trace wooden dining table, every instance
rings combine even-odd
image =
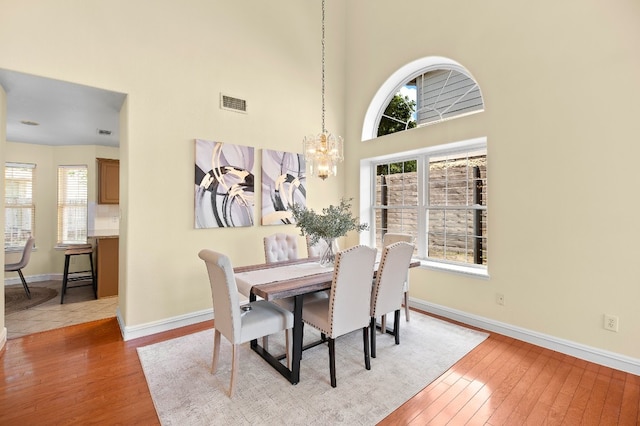
[[[293,330],[291,369],[280,362],[284,355],[274,355],[258,344],[257,340],[251,341],[251,348],[283,376],[293,384],[297,384],[300,379],[300,365],[303,349],[303,331],[302,310],[304,297],[315,292],[326,290],[331,288],[333,276],[333,267],[323,267],[319,265],[319,258],[302,259],[235,267],[234,271],[239,290],[242,293],[249,296],[250,301],[255,301],[258,296],[268,301],[285,298],[292,298],[294,319]],[[416,267],[420,265],[420,261],[412,259],[410,267]],[[374,279],[379,262],[375,262]],[[313,346],[317,343],[306,346]]]

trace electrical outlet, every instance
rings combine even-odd
[[[505,302],[504,295],[500,293],[496,293],[496,303],[499,305],[504,306]]]
[[[618,332],[619,323],[619,319],[618,317],[613,315],[605,314],[604,317],[604,328],[609,331]]]

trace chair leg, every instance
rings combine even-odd
[[[60,303],[63,304],[64,302],[64,296],[67,288],[67,284],[69,271],[69,265],[70,257],[69,255],[65,255],[65,261],[63,277]]]
[[[285,331],[285,351],[287,363],[287,368],[291,371],[292,356],[290,342],[290,335],[292,331],[292,329],[288,329],[286,330]]]
[[[268,336],[263,336],[262,341],[262,346],[264,349],[264,350],[268,352],[269,342],[269,336],[267,335]]]
[[[386,333],[386,314],[381,316],[381,331],[383,335]]]
[[[22,272],[19,268],[17,272],[18,272],[20,277],[25,291],[28,298],[29,299],[31,299],[31,295],[30,290],[29,288]]]
[[[214,331],[214,339],[213,356],[211,369],[211,373],[214,374],[217,370],[220,348],[220,336],[221,336],[220,332],[216,329]]]
[[[235,384],[239,358],[239,353],[240,349],[238,344],[232,344],[232,366],[230,383],[229,398],[233,397],[235,388]]]
[[[335,388],[337,385],[336,381],[335,354],[335,339],[333,338],[329,338],[328,343],[329,350],[330,372],[331,386]]]
[[[370,329],[371,351],[371,356],[372,358],[376,358],[376,319],[375,317],[371,317],[370,325]]]
[[[98,299],[97,290],[97,284],[96,275],[94,271],[93,260],[92,253],[89,253],[90,267],[92,279],[92,286],[94,294],[95,299]]]
[[[369,344],[369,327],[364,327],[363,330],[364,353],[365,362],[365,366],[367,370],[371,369],[370,361]]]
[[[405,316],[407,323],[410,319],[410,313],[408,296],[408,292],[405,292],[404,295],[405,314]]]
[[[394,316],[394,328],[395,344],[399,346],[400,340],[399,333],[400,325],[399,327],[400,317],[400,309],[399,309],[395,311]]]

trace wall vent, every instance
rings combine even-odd
[[[221,93],[220,96],[220,105],[221,109],[243,113],[247,113],[247,104],[246,100],[234,97]]]

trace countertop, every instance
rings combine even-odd
[[[88,238],[118,238],[119,236],[119,230],[117,229],[101,229],[99,230],[88,230]]]

